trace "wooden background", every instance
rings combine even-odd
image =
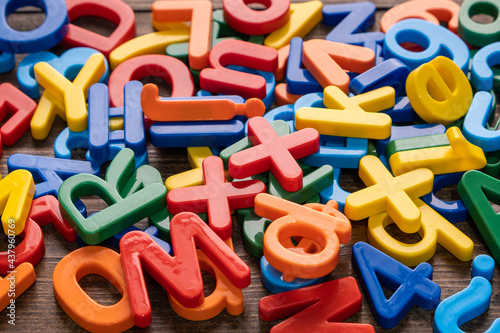
[[[153,331],[190,332],[194,331],[215,332],[231,331],[242,332],[266,332],[278,322],[263,322],[258,315],[258,303],[261,298],[270,294],[263,286],[260,280],[259,260],[248,254],[242,244],[241,228],[234,222],[234,241],[236,253],[250,266],[252,274],[252,284],[243,290],[245,311],[242,315],[234,317],[224,311],[214,319],[203,322],[192,322],[179,317],[170,307],[165,290],[146,273],[148,290],[152,305],[153,324],[144,330],[134,327],[133,331]],[[0,312],[0,331],[32,331],[63,332],[83,330],[68,317],[54,298],[51,276],[55,266],[64,256],[78,248],[78,244],[65,241],[52,225],[43,227],[46,251],[44,257],[35,267],[37,282],[16,300],[16,327],[7,324],[7,311]],[[442,289],[442,300],[467,287],[470,280],[471,262],[460,262],[439,245],[436,254],[429,262],[434,268],[434,280]],[[362,310],[346,321],[373,324],[377,332],[431,332],[434,315],[434,311],[426,311],[414,305],[398,326],[390,330],[383,329],[376,324],[364,297]],[[54,156],[52,145],[57,135],[66,125],[58,118],[48,138],[42,141],[35,141],[28,132],[14,147],[5,147],[0,164],[2,176],[7,175],[7,159],[11,154],[20,153]],[[161,149],[148,145],[149,163],[159,169],[164,179],[169,176],[189,169],[185,149]],[[352,242],[341,247],[339,265],[326,279],[330,280],[350,276],[357,277],[351,266],[351,248],[355,242],[366,241],[366,221],[352,222]],[[112,305],[122,297],[111,284],[99,276],[91,275],[82,279],[80,283],[90,296],[102,304]],[[491,305],[488,311],[460,328],[469,332],[484,332],[496,317],[500,317],[499,271],[496,266]],[[41,25],[45,15],[35,8],[30,7],[10,15],[8,22],[17,30],[31,30]],[[137,35],[152,32],[150,8],[153,0],[126,0],[136,12]],[[485,253],[490,254],[473,222],[467,221],[455,225],[475,242],[474,256]],[[92,18],[81,18],[74,23],[107,35],[114,29],[114,25],[103,20]],[[347,170],[340,184],[349,192],[363,187],[355,170]],[[378,22],[384,11],[401,2],[396,0],[377,0],[377,22],[373,29],[378,31]],[[421,238],[417,235],[405,235],[393,228],[389,231],[400,241],[417,242]],[[320,24],[305,39],[324,37],[329,31],[328,27]],[[443,199],[458,198],[455,187],[448,187],[438,193]],[[99,200],[90,199],[86,201],[90,212],[105,208]],[[17,86],[15,70],[0,76],[2,82],[10,82]],[[153,82],[161,84],[164,93],[168,94],[168,85],[153,78],[147,78],[142,82]],[[213,283],[205,273],[206,293],[210,293]],[[0,251],[6,251],[6,236],[1,234]],[[213,0],[214,9],[221,8],[221,0]],[[83,151],[74,151],[74,157],[83,159]],[[325,5],[342,1],[322,0]],[[64,50],[57,48],[52,50],[60,55]],[[145,227],[148,222],[142,221],[137,225]],[[17,64],[25,56],[17,55]]]

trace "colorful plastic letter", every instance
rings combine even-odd
[[[408,266],[415,266],[432,258],[435,253],[438,243],[444,247],[458,259],[462,261],[468,261],[472,259],[474,247],[472,240],[440,215],[425,203],[419,199],[413,199],[421,214],[421,227],[418,232],[422,239],[417,243],[409,244],[401,242],[392,237],[385,229],[389,225],[393,222],[386,213],[382,213],[368,217],[368,239],[370,244],[395,259]]]
[[[67,221],[62,216],[60,209],[59,201],[53,196],[47,195],[33,200],[28,218],[32,219],[35,222],[41,227],[47,224],[52,224],[67,241],[72,242],[77,241],[77,235],[75,231]]]
[[[55,69],[47,63],[39,63],[34,66],[36,80],[50,93],[55,100],[51,102],[60,104],[64,106],[68,125],[71,130],[78,132],[87,128],[87,111],[85,103],[89,88],[92,84],[97,83],[105,72],[105,60],[103,54],[97,53],[90,56],[86,63],[72,83]],[[32,131],[34,130],[42,132],[46,136],[55,118],[47,119],[48,115],[43,113],[43,109],[39,106],[31,122]]]
[[[451,58],[460,69],[465,73],[468,69],[470,54],[468,47],[457,35],[445,28],[437,24],[428,22],[420,19],[409,18],[395,24],[386,32],[383,50],[384,58],[397,58],[413,70],[421,65],[426,63],[439,56],[445,55]],[[421,46],[426,49],[417,53],[406,49],[399,44],[404,42],[412,42]]]
[[[225,178],[223,163],[219,157],[214,156],[210,156],[204,159],[202,166],[203,170],[203,185],[199,186],[173,189],[167,195],[167,205],[170,213],[175,214],[185,211],[190,211],[196,213],[201,213],[208,212],[208,218],[211,229],[223,240],[230,238],[232,234],[232,229],[230,209],[235,209],[253,207],[254,203],[254,199],[257,194],[265,192],[266,186],[261,180],[250,180],[226,183]]]
[[[338,168],[333,168],[333,184],[325,189],[319,193],[320,197],[320,203],[325,204],[331,200],[335,200],[338,204],[338,210],[343,213],[345,208],[345,203],[347,196],[352,193],[346,191],[340,187],[340,181],[342,169]]]
[[[243,304],[243,295],[241,290],[233,285],[229,280],[205,254],[201,251],[197,249],[197,255],[201,270],[205,271],[211,275],[215,282],[215,289],[209,296],[205,297],[204,301],[200,306],[193,308],[188,308],[183,306],[173,297],[169,293],[169,302],[175,312],[182,317],[186,319],[195,321],[208,320],[218,315],[225,307],[229,314],[235,316],[240,314],[244,311]],[[232,249],[232,244],[230,240],[228,246]]]
[[[385,152],[388,159],[394,154],[403,151],[423,149],[437,147],[449,146],[450,144],[446,135],[447,134],[435,134],[437,135],[420,136],[393,140],[389,142],[386,146],[386,150]]]
[[[448,173],[459,172],[483,168],[486,164],[486,158],[482,149],[468,142],[464,137],[458,127],[451,127],[446,131],[446,135],[450,143],[450,146],[438,147],[415,150],[403,151],[392,155],[389,161],[392,171],[396,176],[419,168],[429,168],[435,175]]]
[[[489,308],[492,292],[492,287],[490,281],[493,277],[495,263],[493,259],[486,255],[479,255],[474,259],[472,269],[472,278],[467,288],[447,298],[440,303],[435,312],[433,330],[437,333],[458,333],[463,332],[459,327],[469,321],[479,316]],[[492,333],[500,330],[500,319],[496,319],[485,333]]]
[[[159,31],[139,36],[124,43],[112,51],[109,56],[111,69],[115,69],[119,65],[128,60],[142,56],[149,55],[164,55],[166,47],[171,44],[185,42],[189,41],[189,25],[176,23],[173,23],[174,27],[173,30]]]
[[[35,78],[34,69],[35,64],[42,62],[47,62],[54,68],[68,79],[71,80],[75,78],[80,70],[85,64],[91,55],[99,52],[93,49],[85,47],[79,47],[65,51],[62,55],[58,57],[53,53],[44,51],[30,54],[23,58],[19,64],[17,71],[17,77],[21,90],[27,95],[32,98],[36,98],[40,96],[39,85]],[[107,83],[109,76],[108,62],[105,60],[106,70],[99,82],[102,83]],[[47,99],[48,92],[44,92],[44,96],[41,98],[39,103],[43,103],[42,99]]]
[[[11,0],[7,0],[0,3],[0,51],[11,53],[30,53],[45,50],[56,46],[63,38],[68,30],[68,15],[66,5],[64,1],[56,0],[27,0],[23,1]],[[45,14],[45,19],[41,25],[35,29],[30,31],[19,31],[14,29],[7,23],[7,17],[18,9],[26,6],[33,6],[41,9]]]
[[[15,56],[13,53],[1,52],[0,53],[0,73],[6,73],[10,71],[15,67],[16,63]]]
[[[254,209],[250,208],[246,209],[241,209],[237,210],[237,217],[238,223],[242,226],[243,236],[243,243],[246,250],[256,258],[261,258],[263,255],[263,237],[266,229],[272,221],[261,217],[255,214]],[[315,195],[304,202],[299,202],[300,204],[305,203],[319,203],[319,195]],[[277,272],[279,272],[279,279],[282,280],[282,273],[272,268]],[[284,283],[288,285],[288,282]]]
[[[266,119],[260,117],[256,117],[249,120],[248,125],[248,137],[254,146],[232,155],[229,159],[229,173],[233,178],[242,179],[262,172],[269,171],[274,175],[283,189],[290,192],[299,190],[302,186],[302,171],[295,160],[304,157],[318,151],[319,147],[319,135],[317,131],[313,129],[306,129],[289,134],[280,138]]]
[[[137,165],[147,162],[147,151],[144,124],[144,117],[140,103],[140,98],[141,90],[143,86],[141,82],[135,81],[130,81],[125,85],[124,92],[124,108],[110,108],[108,87],[103,84],[95,84],[89,88],[89,105],[88,154],[87,159],[100,165],[105,161],[112,160],[117,152],[124,147],[130,148],[135,152]],[[114,112],[122,114],[124,119],[124,130],[110,131],[110,121]]]
[[[8,174],[5,178],[0,181],[0,209],[1,217],[4,233],[8,235],[19,235],[24,229],[25,223],[28,217],[35,191],[35,185],[31,173],[25,170],[15,170]]]
[[[418,231],[421,226],[421,213],[413,200],[428,193],[432,190],[434,175],[429,169],[421,168],[397,177],[393,177],[379,159],[375,156],[367,155],[361,159],[359,170],[359,176],[364,183],[368,187],[351,194],[346,198],[345,213],[348,218],[355,220],[360,220],[385,211],[389,215],[403,232],[408,233],[413,233]]]
[[[141,232],[134,231],[126,234],[120,242],[121,258],[128,289],[130,294],[131,303],[135,324],[140,327],[147,327],[151,322],[151,309],[142,270],[142,266],[182,305],[188,307],[195,307],[200,305],[204,299],[202,278],[196,253],[196,246],[198,246],[229,280],[237,288],[246,288],[250,283],[250,271],[248,267],[206,224],[203,220],[193,213],[185,212],[176,215],[171,221],[170,227],[172,241],[175,257],[171,256],[147,235]]]
[[[8,113],[12,116],[0,128],[0,156],[2,155],[3,149],[3,145],[12,145],[20,139],[29,128],[29,126],[37,105],[34,101],[9,83],[4,83],[0,85],[0,120],[4,120]]]
[[[252,143],[248,137],[246,137],[232,145],[224,149],[219,153],[219,157],[223,160],[225,168],[227,169],[228,163],[230,156],[236,153],[252,147]],[[290,134],[291,131],[288,123],[283,120],[273,120],[269,121],[269,118],[265,118],[270,122],[273,129],[279,137],[281,137]],[[265,115],[269,116],[275,109],[274,109]],[[291,115],[293,118],[293,109]],[[291,126],[293,128],[293,122]],[[248,128],[245,129],[248,131]]]
[[[388,108],[394,106],[395,98],[395,90],[391,87],[385,87],[349,98],[339,87],[331,86],[324,89],[324,104],[326,108],[303,107],[296,111],[295,120],[295,126],[298,130],[310,127],[315,128],[320,134],[347,137],[367,138],[378,139],[384,139],[390,136],[392,120],[387,114],[377,112]]]
[[[322,283],[324,281],[324,277],[320,277],[315,279],[304,279],[296,278],[292,281],[288,282],[284,281],[282,272],[277,270],[269,264],[263,255],[260,260],[261,270],[261,279],[264,287],[274,294],[280,293]],[[306,240],[308,244],[315,243],[308,240]]]
[[[159,147],[182,147],[211,146],[222,147],[229,146],[242,139],[245,135],[245,126],[241,120],[237,119],[222,121],[176,122],[154,123],[150,128],[150,136],[152,145]]]
[[[490,0],[481,1],[475,0],[469,0],[464,2],[460,8],[458,32],[459,36],[466,42],[472,45],[482,47],[500,40],[500,20],[498,20],[496,15],[493,16],[493,21],[489,23],[476,22],[472,17],[477,14],[489,14],[498,12],[500,10],[500,6],[496,1]]]
[[[36,280],[36,276],[32,263],[22,263],[14,269],[5,277],[0,279],[0,310],[8,309],[6,316],[9,318],[15,318],[15,302],[14,300],[27,290]],[[9,316],[13,308],[14,317]],[[15,293],[11,291],[15,289]],[[13,284],[15,287],[11,288]]]
[[[363,47],[324,40],[315,39],[304,42],[303,57],[303,62],[306,67],[321,85],[324,88],[331,85],[339,87],[344,93],[348,93],[348,88],[350,80],[346,70],[357,73],[361,73],[371,68],[375,65],[375,54],[372,50]]]
[[[350,91],[357,95],[373,90],[386,86],[392,86],[395,90],[395,95],[397,96],[406,95],[405,84],[407,78],[410,73],[410,69],[400,61],[397,59],[388,59],[363,73],[352,79],[349,86]]]
[[[118,26],[109,37],[105,37],[76,25],[70,23],[67,33],[61,43],[62,46],[67,48],[82,47],[88,47],[99,51],[109,58],[110,53],[120,45],[134,38],[136,33],[135,22],[135,15],[132,9],[127,3],[117,0],[113,0],[104,2],[97,0],[70,0],[66,2],[70,22],[80,17],[89,16],[96,16],[114,23]]]
[[[303,95],[311,93],[324,91],[322,87],[309,71],[302,66],[303,44],[303,39],[296,37],[290,41],[290,46],[288,60],[286,70],[286,82],[287,91],[292,94],[298,94]]]
[[[97,244],[137,222],[158,212],[165,207],[166,189],[163,184],[153,183],[125,198],[120,195],[119,191],[132,175],[135,169],[134,154],[132,150],[125,148],[118,153],[111,163],[106,173],[106,181],[94,175],[78,174],[64,181],[59,190],[59,199],[63,216],[75,229],[84,242],[91,245]],[[108,203],[109,207],[87,218],[83,217],[73,203],[77,199],[88,194],[96,194]]]
[[[422,197],[422,200],[439,214],[451,223],[456,223],[466,221],[469,215],[467,209],[461,199],[451,201],[443,200],[437,197],[436,193],[445,187],[452,185],[457,185],[463,175],[462,171],[457,173],[451,173],[434,176],[434,184],[432,192]]]
[[[187,64],[189,64],[189,48],[190,42],[185,42],[183,43],[177,43],[168,45],[165,50],[166,55],[174,57],[182,61]],[[228,37],[223,37],[222,29],[220,28],[221,24],[216,21],[214,16],[211,27],[211,47],[215,46],[220,42],[224,40],[231,39],[241,40],[242,39],[236,36]],[[193,72],[198,72],[198,76],[200,71],[193,70],[192,68]],[[211,13],[215,16],[215,11]],[[157,22],[156,22],[153,24],[162,24]]]
[[[431,311],[436,308],[440,302],[441,288],[431,280],[433,270],[431,265],[427,263],[422,263],[412,270],[366,243],[359,242],[353,245],[353,265],[359,277],[373,315],[378,324],[384,328],[392,328],[397,325],[414,304]],[[385,286],[394,292],[390,298],[386,299],[381,285]]]
[[[491,93],[487,91],[478,91],[474,96],[472,102],[464,120],[463,127],[463,134],[469,142],[482,148],[484,152],[492,152],[500,150],[500,136],[496,130],[492,130],[487,128],[488,121],[490,118],[492,112],[495,113],[494,99]]]
[[[500,63],[500,42],[495,42],[484,47],[479,50],[474,56],[472,60],[471,75],[471,82],[476,89],[480,90],[484,90],[488,91],[494,88],[494,74],[492,68]]]
[[[414,110],[409,101],[408,96],[403,96],[401,97],[396,97],[394,107],[382,111],[390,116],[392,120],[393,124],[397,124],[407,122],[417,122],[421,121],[421,119]],[[437,124],[441,126],[443,125]]]
[[[7,250],[4,252],[0,252],[0,275],[6,275],[13,271],[17,266],[23,263],[28,262],[34,266],[41,260],[45,252],[45,248],[42,231],[39,225],[29,218],[26,221],[25,227],[23,231],[20,235],[23,239],[15,248]],[[12,236],[12,232],[7,234],[11,236],[8,239],[9,245],[14,245]]]
[[[421,118],[429,123],[440,123],[444,125],[448,125],[457,120],[466,114],[472,101],[472,89],[466,76],[454,62],[444,56],[440,56],[427,63],[422,65],[410,73],[406,81],[406,89],[408,97],[414,109]]]
[[[262,45],[264,44],[265,35],[249,35],[243,34],[235,30],[231,27],[229,25],[226,21],[224,17],[224,11],[222,8],[213,11],[212,15],[213,17],[213,21],[218,23],[220,25],[221,31],[224,36],[235,37],[239,37],[239,39]]]
[[[269,72],[273,72],[277,69],[278,63],[278,52],[274,49],[269,47],[238,40],[225,40],[214,46],[210,53],[209,60],[211,68],[206,68],[201,71],[200,76],[200,86],[203,90],[230,95],[232,94],[241,96],[246,99],[254,97],[262,99],[266,96],[266,84],[265,79],[260,76],[236,71],[225,68],[228,65],[238,65]]]
[[[54,269],[52,280],[56,300],[69,317],[84,329],[95,332],[125,331],[133,327],[134,323],[130,302],[130,298],[119,254],[111,249],[99,246],[89,246],[75,250],[63,258]],[[122,297],[118,302],[112,305],[101,305],[91,298],[79,285],[78,281],[88,274],[97,274],[111,283],[120,293]]]
[[[110,76],[109,82],[110,102],[111,106],[116,107],[123,105],[124,97],[123,93],[126,83],[133,80],[139,80],[150,75],[161,77],[168,83],[172,90],[171,97],[185,97],[194,95],[194,85],[192,77],[189,70],[186,65],[179,60],[165,55],[144,55],[126,61],[116,67]]]
[[[302,3],[294,3],[290,4],[290,18],[282,27],[270,33],[266,38],[263,45],[279,49],[290,43],[291,39],[295,37],[300,37],[302,38],[310,32],[322,19],[322,14],[321,10],[323,5],[321,1],[315,0]]]
[[[446,22],[450,31],[454,33],[457,33],[460,6],[455,1],[449,0],[420,0],[413,2],[405,2],[397,5],[385,12],[380,21],[380,28],[382,32],[387,32],[392,26],[398,22],[406,19],[417,18],[431,22],[438,25],[442,22]]]
[[[339,323],[357,312],[361,309],[362,297],[356,281],[352,276],[331,281],[320,284],[265,297],[259,301],[259,316],[262,320],[271,321],[290,316],[292,317],[272,328],[271,333],[291,332],[300,331],[333,332],[374,333],[374,327],[368,324]]]
[[[210,48],[211,40],[212,2],[204,0],[192,0],[188,1],[153,2],[152,9],[153,20],[160,22],[167,22],[190,21],[189,52],[189,61],[190,67],[196,70],[200,70],[208,66],[208,57]]]
[[[9,171],[20,169],[25,169],[33,175],[34,180],[37,184],[34,198],[49,195],[58,196],[58,191],[63,181],[72,176],[77,174],[84,173],[97,175],[100,174],[100,170],[92,167],[90,162],[76,160],[72,160],[24,154],[12,154],[7,161]]]
[[[357,2],[355,3],[348,3],[327,5],[323,7],[323,23],[326,25],[335,25],[335,28],[327,35],[325,39],[331,41],[368,47],[367,42],[375,42],[382,45],[384,38],[384,33],[380,32],[366,32],[372,26],[375,20],[376,5],[372,2]]]
[[[290,17],[290,0],[256,0],[255,3],[259,3],[266,6],[266,10],[255,10],[247,6],[248,2],[244,0],[223,0],[224,18],[227,23],[234,29],[242,33],[249,35],[261,35],[268,34],[284,26]]]
[[[392,141],[401,139],[440,134],[447,132],[445,126],[440,124],[416,124],[418,125],[397,126],[393,126],[391,130],[391,135],[389,138],[377,141],[377,150],[380,154],[384,155],[386,151],[386,146]]]
[[[188,161],[193,169],[171,176],[165,180],[165,185],[168,191],[169,191],[175,188],[185,187],[198,186],[203,184],[203,176],[202,163],[204,159],[208,157],[213,155],[209,147],[188,147],[187,150]]]
[[[490,201],[496,203],[500,202],[500,181],[497,179],[481,172],[473,170],[465,173],[457,187],[458,192],[487,245],[496,261],[500,262],[500,221],[499,216],[491,205]]]
[[[244,103],[236,103],[229,99],[200,97],[184,98],[174,98],[160,99],[158,86],[151,84],[146,84],[142,90],[141,95],[141,104],[145,115],[150,119],[154,121],[164,122],[183,121],[200,121],[223,120],[229,120],[238,115],[242,115],[247,117],[262,116],[265,111],[265,105],[260,99],[254,98],[250,98]]]
[[[328,186],[332,184],[333,174],[333,168],[328,165],[323,165],[323,166],[309,172],[305,171],[303,179],[303,187],[295,192],[290,192],[286,191],[280,186],[275,177],[271,174],[269,177],[268,193],[272,195],[280,198],[298,203],[303,203],[310,199]],[[302,170],[306,169],[305,165]]]
[[[330,273],[337,265],[340,245],[349,242],[351,235],[351,228],[350,221],[341,213],[337,209],[336,201],[330,201],[326,205],[318,204],[308,204],[304,206],[266,194],[259,194],[255,199],[255,213],[260,216],[274,220],[267,229],[264,235],[264,254],[269,263],[278,270],[282,272],[284,281],[291,281],[297,277],[307,279],[322,277]],[[313,256],[315,260],[311,260],[311,255],[293,252],[287,249],[280,240],[300,236],[317,242],[321,247]]]

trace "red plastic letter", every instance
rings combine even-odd
[[[66,241],[73,242],[77,240],[77,236],[76,232],[66,220],[62,216],[60,209],[59,201],[53,196],[47,195],[33,200],[30,213],[28,217],[33,220],[41,227],[47,224],[53,224],[54,226],[64,238]]]
[[[29,262],[34,266],[40,261],[43,256],[45,249],[42,232],[40,226],[31,219],[29,217],[26,221],[24,231],[19,235],[25,239],[13,250],[10,249],[4,252],[0,252],[0,275],[5,275],[19,265],[25,262]],[[9,257],[14,252],[15,252],[15,258]],[[9,245],[12,244],[10,240],[15,238],[8,238]],[[15,259],[13,261],[8,259]]]
[[[368,324],[339,323],[360,310],[362,297],[356,281],[352,276],[316,285],[269,296],[262,298],[259,303],[259,317],[266,321],[272,321],[288,316],[292,317],[273,327],[271,333],[288,332],[309,332],[366,333],[375,332],[374,327]]]
[[[289,8],[290,10],[290,0],[223,0],[224,17],[226,22],[234,29],[245,34],[252,35],[261,35],[268,34],[280,28],[287,23],[290,17]],[[254,10],[246,5],[250,3],[262,4],[268,8],[264,10]]]
[[[298,131],[282,137],[279,137],[267,120],[261,117],[254,117],[249,120],[248,125],[248,138],[254,146],[234,154],[229,159],[229,172],[232,177],[239,179],[245,178],[256,174],[270,170],[285,191],[297,191],[302,188],[302,171],[296,160],[314,153],[319,150],[319,134],[315,129],[309,128]]]
[[[226,40],[217,44],[210,53],[209,61],[212,68],[206,68],[201,71],[200,76],[200,85],[202,89],[207,90],[211,92],[229,95],[239,95],[245,98],[250,98],[254,97],[262,99],[266,96],[266,83],[264,78],[258,75],[249,74],[224,68],[224,66],[231,65],[239,65],[254,69],[270,72],[274,72],[278,67],[278,52],[273,48],[244,41],[234,40]]]
[[[109,83],[110,104],[114,107],[123,106],[123,90],[126,83],[132,80],[139,80],[145,77],[152,76],[156,76],[162,78],[169,84],[172,89],[171,97],[188,97],[194,95],[194,83],[190,72],[186,65],[181,61],[172,57],[164,55],[146,55],[133,58],[122,63],[114,70],[110,76]]]
[[[231,237],[232,233],[232,226],[230,209],[236,209],[253,207],[255,195],[266,192],[266,186],[261,180],[250,180],[225,183],[224,166],[221,158],[214,156],[210,156],[204,159],[202,166],[203,172],[204,185],[198,186],[174,189],[168,192],[167,197],[167,206],[170,213],[175,214],[184,211],[190,211],[196,213],[201,213],[208,212],[208,217],[210,226],[221,239],[225,240]]]
[[[3,144],[8,146],[12,145],[18,141],[30,127],[30,122],[36,109],[37,105],[34,101],[19,90],[10,83],[4,83],[0,85],[0,121],[6,117],[7,113],[11,114],[11,118],[0,128],[0,156],[2,155],[3,149]]]
[[[129,5],[123,1],[117,0],[109,0],[105,1],[97,0],[67,0],[66,3],[70,22],[78,18],[86,16],[96,16],[110,21],[118,25],[118,26],[110,36],[106,37],[70,23],[68,31],[61,43],[64,48],[83,47],[88,47],[93,48],[101,52],[109,59],[109,53],[120,45],[129,40],[135,37],[136,30],[135,27],[135,14]]]
[[[175,258],[171,256],[148,235],[144,232],[134,231],[125,234],[120,242],[121,259],[129,293],[135,324],[140,327],[147,327],[151,322],[151,308],[142,270],[143,266],[181,305],[188,307],[196,307],[204,301],[203,282],[196,252],[196,247],[200,248],[231,282],[238,288],[244,288],[250,285],[250,271],[248,267],[207,225],[203,220],[193,213],[185,212],[177,215],[171,220],[170,229]]]

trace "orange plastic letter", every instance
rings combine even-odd
[[[15,271],[13,271],[8,275],[4,279],[0,278],[0,311],[6,308],[10,308],[9,309],[6,314],[8,318],[11,312],[10,309],[13,308],[15,313],[15,302],[14,300],[30,287],[36,280],[35,272],[32,263],[23,263],[16,267]],[[12,308],[11,304],[14,304]]]
[[[341,43],[325,40],[320,40],[317,39],[308,41],[303,44],[303,62],[306,67],[324,88],[331,85],[335,85],[347,94],[350,81],[349,77],[345,71],[347,70],[357,73],[361,73],[371,68],[375,65],[375,54],[372,50],[368,48]]]
[[[157,22],[168,22],[191,21],[189,44],[189,66],[196,70],[200,70],[208,66],[208,57],[210,48],[212,19],[212,3],[206,0],[188,1],[157,1],[153,3],[152,10],[153,20]]]
[[[94,332],[122,332],[134,326],[133,318],[124,276],[120,260],[120,255],[113,250],[99,246],[89,246],[78,249],[64,257],[57,265],[53,273],[53,285],[55,298],[68,316],[84,329]],[[81,287],[78,282],[85,276],[90,274],[96,274],[101,276],[112,283],[115,288],[122,294],[122,299],[116,304],[109,306],[104,306],[94,301]]]
[[[321,277],[330,273],[337,266],[340,243],[344,244],[350,241],[351,235],[351,225],[349,220],[337,210],[338,204],[334,201],[329,201],[326,205],[316,204],[308,204],[303,206],[268,194],[258,194],[255,199],[255,214],[273,220],[264,235],[264,254],[269,263],[278,270],[283,272],[284,281],[291,281],[296,277],[308,279]],[[311,240],[319,244],[322,249],[313,254],[300,253],[288,250],[285,240],[298,236]]]

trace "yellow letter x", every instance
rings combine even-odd
[[[360,162],[359,175],[362,180],[368,187],[351,194],[346,198],[345,213],[348,218],[355,220],[360,220],[374,215],[384,211],[389,215],[403,232],[410,233],[415,233],[421,228],[421,212],[412,200],[429,193],[432,189],[433,185],[434,174],[429,169],[421,168],[407,173],[397,177],[393,177],[378,158],[374,156],[369,155],[362,158]]]

